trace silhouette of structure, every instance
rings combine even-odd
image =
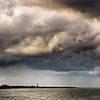
[[[39,86],[37,82],[37,84],[37,89]]]
[[[40,87],[37,82],[37,86],[13,86],[7,85],[5,84],[0,86],[0,89],[14,89],[27,88],[77,88],[75,87],[55,87],[57,86],[52,87],[48,86],[50,87],[44,86],[42,86]]]

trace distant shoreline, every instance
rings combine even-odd
[[[1,84],[0,89],[29,89],[42,88],[67,88],[72,89],[70,88],[75,89],[73,88],[80,89],[100,89],[100,87],[76,87],[62,86],[37,86],[39,85],[35,86],[16,86],[6,85],[2,85]]]
[[[48,86],[12,86],[6,85],[2,85],[1,84],[0,89],[15,89],[28,88],[78,88],[76,87],[62,87],[50,86],[52,87]]]

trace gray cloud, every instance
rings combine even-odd
[[[26,1],[28,0],[22,0],[22,2],[26,5],[32,6],[33,5],[37,5],[49,8],[57,8],[55,9],[59,8],[57,9],[61,8],[60,9],[64,8],[68,9],[69,8],[74,10],[77,11],[82,12],[80,13],[90,15],[95,17],[99,16],[100,2],[99,0],[43,0],[45,1],[37,0],[38,1],[34,0]]]
[[[70,0],[72,1],[68,0],[57,0],[57,2],[65,6],[67,6],[71,8],[79,11],[83,13],[88,13],[94,16],[99,16],[100,2],[99,0]]]
[[[8,48],[6,45],[6,48],[4,50],[5,53],[10,53],[16,55],[30,55],[28,56],[34,55],[32,56],[37,55],[51,53],[54,51],[58,51],[64,54],[69,54],[73,53],[78,54],[82,52],[84,53],[87,52],[87,56],[92,54],[88,54],[88,51],[94,52],[95,57],[96,57],[95,53],[99,54],[98,48],[100,44],[99,43],[98,34],[93,32],[94,30],[91,29],[92,26],[84,21],[77,20],[77,21],[70,22],[66,21],[66,22],[62,23],[60,21],[58,27],[55,27],[55,30],[58,30],[59,28],[59,26],[61,29],[62,25],[63,23],[64,25],[64,29],[62,28],[62,32],[60,31],[52,33],[53,29],[54,28],[50,28],[49,23],[47,25],[48,29],[49,27],[51,32],[47,32],[46,30],[46,34],[41,34],[41,33],[36,35],[35,33],[29,34],[31,33],[25,34],[26,33],[19,35],[21,34],[15,35],[11,35],[8,39],[7,43],[5,43],[7,45],[8,42]],[[6,40],[5,38],[2,42],[4,42],[3,43],[7,41],[4,40]],[[13,39],[9,38],[11,37],[15,38]],[[4,39],[5,37],[7,35],[4,35]],[[61,23],[61,26],[61,27],[60,27],[60,23]],[[45,31],[45,29],[42,30]],[[39,30],[38,34],[40,32]],[[53,21],[52,24],[53,26]],[[60,41],[61,40],[63,41]]]
[[[64,11],[59,13],[59,11],[55,10],[51,10],[45,9],[39,6],[25,6],[21,4],[21,2],[16,1],[12,2],[12,7],[10,9],[9,7],[10,2],[7,0],[6,1],[7,8],[3,2],[1,2],[0,24],[0,54],[1,52],[0,59],[0,66],[4,66],[13,65],[17,63],[22,63],[24,62],[33,68],[41,69],[62,70],[88,70],[93,69],[96,65],[100,65],[99,61],[100,55],[100,49],[99,51],[100,43],[100,38],[99,40],[100,31],[99,27],[100,21],[99,19],[87,19],[73,11],[67,10]],[[8,8],[12,11],[12,15],[7,14],[10,12]],[[12,59],[9,60],[8,59],[10,56]],[[30,56],[33,56],[33,59],[31,59]],[[34,63],[37,61],[39,64]],[[45,58],[49,60],[45,61]],[[32,60],[36,61],[32,63]],[[23,59],[23,58],[28,58],[24,60]],[[18,59],[21,57],[22,57],[22,59]],[[17,58],[14,60],[12,58]],[[33,66],[31,65],[36,64]],[[1,9],[4,8],[6,9]],[[18,56],[19,58],[17,59]]]

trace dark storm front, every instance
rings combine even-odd
[[[0,100],[100,100],[100,89],[87,89],[83,88],[85,89],[79,88],[36,88],[32,89],[1,89],[0,92]]]

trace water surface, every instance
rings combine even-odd
[[[0,89],[0,100],[100,100],[100,89],[84,89],[78,88],[80,89],[74,88],[35,88],[33,89]]]

